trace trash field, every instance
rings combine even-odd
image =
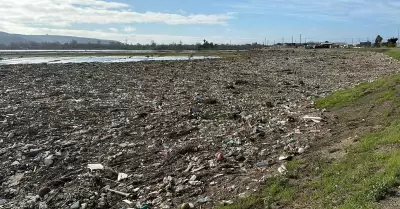
[[[33,65],[0,65],[0,208],[141,208],[210,208],[220,204],[229,204],[236,199],[251,194],[267,183],[267,177],[286,174],[288,161],[314,153],[313,145],[327,139],[330,135],[329,123],[336,119],[325,116],[324,111],[314,108],[313,101],[334,91],[398,72],[400,65],[390,58],[382,54],[366,52],[334,51],[275,51],[252,52],[244,56],[230,59],[120,63],[41,64]]]

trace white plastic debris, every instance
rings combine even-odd
[[[280,161],[287,160],[292,157],[290,156],[281,156],[277,159]]]
[[[298,149],[298,153],[301,154],[305,152],[305,149],[301,147],[299,148]]]
[[[322,119],[323,118],[319,117],[310,116],[307,115],[302,118],[306,120],[311,120],[317,123],[319,123]]]
[[[124,200],[122,201],[130,205],[134,203],[133,202],[128,200]]]
[[[118,176],[117,181],[118,181],[128,178],[128,174],[123,173],[119,173]]]
[[[282,164],[278,169],[278,172],[284,175],[285,174],[287,173],[287,169],[285,165]]]
[[[100,170],[104,169],[104,166],[101,164],[88,164],[88,167],[91,171],[96,170]]]
[[[53,164],[53,162],[54,156],[52,155],[47,156],[44,160],[44,164],[47,166],[49,166]]]

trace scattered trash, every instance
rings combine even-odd
[[[19,165],[21,164],[17,161],[14,161],[11,165],[12,166]]]
[[[306,119],[311,120],[316,123],[320,123],[322,119],[321,117],[306,116],[304,116],[303,119],[304,119],[308,120]]]
[[[285,165],[282,164],[278,169],[278,172],[284,175],[285,174],[287,173],[287,169]]]
[[[224,159],[224,158],[223,154],[219,152],[219,153],[216,154],[216,158],[220,161]]]
[[[122,196],[129,197],[130,195],[131,194],[127,193],[115,190],[109,188],[109,186],[106,186],[105,188],[106,190],[116,194],[118,194]]]
[[[150,205],[149,204],[145,204],[141,206],[140,209],[150,209]]]
[[[258,162],[254,165],[257,167],[264,167],[268,166],[268,163],[266,162]]]
[[[121,200],[124,201],[126,204],[131,205],[134,203],[132,201],[126,200]]]
[[[52,155],[47,156],[44,160],[44,164],[47,166],[49,166],[53,164],[53,162],[54,156]]]
[[[324,97],[333,91],[398,71],[400,64],[387,62],[386,56],[375,53],[324,51],[301,51],[269,50],[250,54],[248,59],[226,59],[183,62],[165,61],[134,63],[91,63],[73,64],[1,65],[0,70],[3,86],[9,87],[1,90],[0,149],[0,161],[4,167],[0,171],[0,197],[6,200],[7,208],[37,208],[42,201],[41,208],[68,208],[79,199],[81,208],[141,208],[146,203],[153,208],[175,208],[188,201],[195,203],[199,200],[208,204],[205,208],[212,208],[222,200],[232,200],[240,194],[247,195],[268,181],[260,176],[272,176],[283,162],[277,159],[287,160],[286,155],[294,156],[313,151],[307,148],[329,134],[331,122],[329,114],[312,106],[313,100]],[[370,62],[368,71],[362,70],[364,61]],[[215,202],[208,199],[202,201],[200,197],[212,197]],[[330,68],[328,74],[318,69]],[[347,58],[345,65],[339,57]],[[285,169],[281,168],[279,173],[286,173]],[[312,102],[304,99],[312,96]],[[330,58],[332,54],[339,58]],[[134,203],[129,204],[123,198]]]
[[[117,181],[118,181],[128,178],[128,174],[123,173],[119,173],[118,176]]]
[[[221,204],[225,206],[228,205],[230,205],[234,203],[232,200],[225,200],[221,201]]]
[[[197,202],[202,204],[213,201],[210,199],[212,198],[206,197],[202,198],[199,198],[197,201]]]
[[[79,209],[80,207],[80,201],[78,201],[76,202],[70,206],[70,209]]]
[[[88,167],[91,171],[96,170],[103,170],[104,168],[104,166],[100,164],[88,164]]]
[[[286,156],[281,156],[277,159],[280,161],[286,161],[284,160],[288,161],[292,160],[293,156],[289,155],[284,155]]]

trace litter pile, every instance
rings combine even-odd
[[[314,100],[336,90],[397,72],[399,64],[382,54],[359,52],[331,51],[281,51],[252,52],[245,56],[232,59],[146,62],[140,63],[114,63],[52,64],[0,66],[0,187],[0,208],[167,208],[210,208],[217,204],[229,204],[238,197],[243,197],[257,191],[270,175],[285,175],[287,161],[312,153],[314,144],[329,137],[330,132],[328,124],[335,121],[313,106]]]

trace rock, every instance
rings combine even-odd
[[[49,166],[53,164],[53,162],[54,156],[52,155],[47,156],[44,160],[44,164],[47,166]]]
[[[76,202],[70,206],[70,209],[79,209],[80,207],[80,201],[78,201]]]
[[[44,187],[40,189],[38,193],[38,195],[42,198],[50,192],[52,190],[48,187]]]
[[[305,152],[305,149],[301,147],[299,148],[298,149],[298,153],[301,154]]]

